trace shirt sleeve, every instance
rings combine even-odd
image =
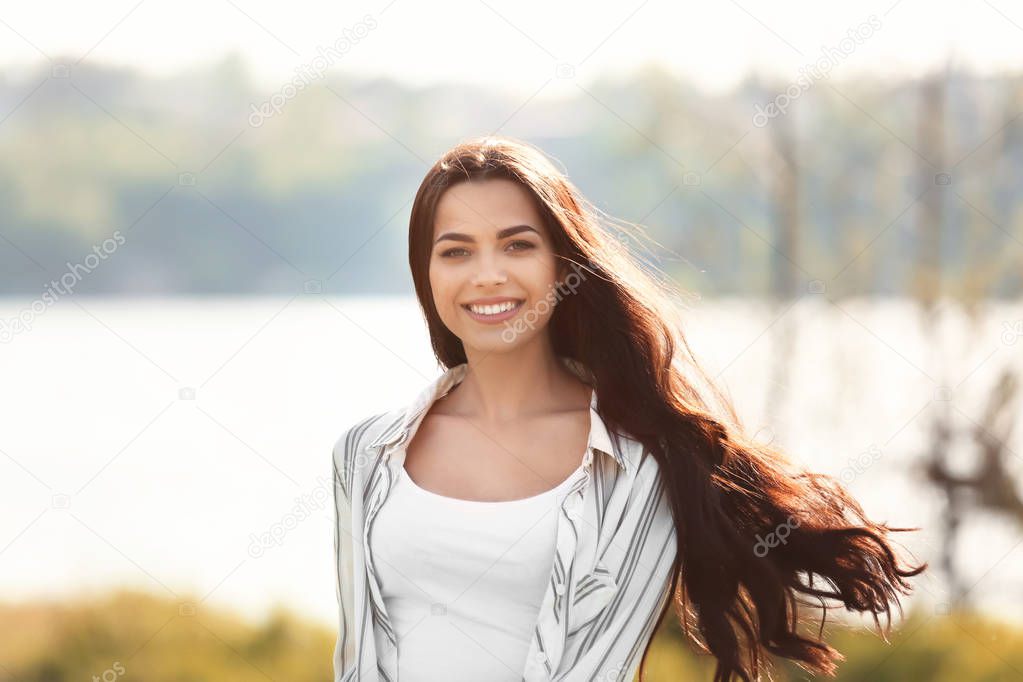
[[[334,446],[332,465],[335,515],[334,520],[334,556],[339,622],[338,634],[333,655],[333,673],[335,682],[341,682],[352,678],[356,671],[355,649],[354,590],[353,554],[351,529],[352,525],[352,512],[349,488],[350,480],[346,470],[347,452],[350,430],[346,431]]]

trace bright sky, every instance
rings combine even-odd
[[[1023,4],[1009,0],[864,0],[860,2],[808,0],[723,0],[719,2],[635,1],[617,3],[473,0],[380,0],[354,2],[223,0],[98,0],[83,3],[0,0],[0,69],[24,67],[40,60],[106,62],[137,67],[152,73],[166,73],[216,60],[232,50],[243,54],[260,83],[272,88],[293,77],[298,67],[309,67],[318,47],[330,46],[348,30],[362,34],[329,69],[391,75],[415,84],[443,81],[487,82],[531,94],[554,75],[557,63],[571,64],[582,83],[606,72],[617,73],[648,61],[659,61],[710,90],[726,89],[750,69],[776,73],[789,80],[822,55],[822,47],[836,47],[849,31],[876,16],[868,37],[834,64],[832,75],[843,78],[865,71],[893,75],[926,71],[951,55],[955,62],[986,72],[1023,69]],[[544,89],[544,96],[575,91],[569,79],[556,79]]]

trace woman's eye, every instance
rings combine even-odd
[[[440,256],[445,258],[454,257],[468,254],[468,250],[460,247],[448,249],[440,253]],[[528,241],[518,240],[509,244],[509,248],[516,247],[511,249],[514,251],[527,250],[535,248],[534,244]]]

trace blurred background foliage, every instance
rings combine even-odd
[[[663,248],[659,265],[680,283],[710,295],[770,293],[780,252],[824,280],[839,272],[829,290],[836,296],[907,293],[921,228],[936,232],[943,290],[954,295],[980,276],[983,291],[995,297],[1018,297],[1023,287],[1015,228],[1023,219],[1018,180],[1023,172],[1023,133],[1009,122],[1023,106],[1023,76],[982,76],[951,68],[929,77],[816,82],[777,117],[755,121],[754,115],[791,85],[751,76],[727,94],[707,94],[659,65],[578,85],[575,98],[521,100],[501,89],[454,84],[415,88],[387,79],[328,74],[267,116],[253,114],[273,94],[257,88],[237,55],[210,66],[165,77],[85,62],[68,77],[53,76],[49,64],[16,80],[0,72],[0,111],[9,112],[0,135],[0,292],[38,294],[44,283],[119,229],[127,238],[114,267],[99,268],[77,287],[79,293],[134,294],[215,293],[292,293],[310,279],[320,280],[323,293],[411,293],[405,254],[408,209],[421,179],[437,155],[462,138],[497,131],[528,139],[557,159],[586,197],[613,216],[644,225]],[[919,216],[929,191],[941,210]],[[939,82],[939,104],[926,95]]]
[[[306,622],[285,610],[277,610],[262,622],[250,623],[227,611],[193,605],[130,590],[123,590],[87,599],[53,602],[30,602],[17,605],[0,604],[0,678],[6,682],[58,682],[107,676],[147,682],[189,682],[203,679],[230,682],[320,682],[330,679],[334,633],[328,628]],[[1009,682],[1023,679],[1023,632],[992,619],[966,612],[940,618],[921,611],[911,611],[893,625],[887,644],[874,629],[836,623],[830,615],[824,635],[844,656],[834,682]],[[683,640],[677,622],[667,615],[649,651],[644,680],[655,682],[710,679],[714,661]],[[782,682],[810,679],[807,673],[788,661],[774,662],[773,679]]]

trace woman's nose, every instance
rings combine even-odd
[[[480,286],[506,282],[507,275],[493,257],[482,257],[479,261],[479,267],[476,271],[473,277],[473,284]]]

